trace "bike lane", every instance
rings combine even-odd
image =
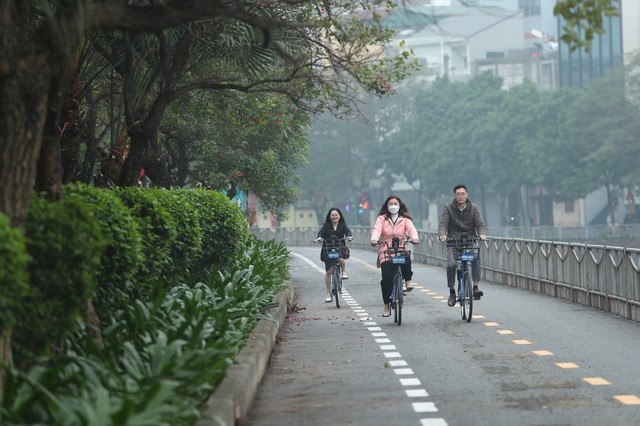
[[[640,347],[639,325],[551,297],[492,283],[480,283],[486,294],[481,302],[474,304],[474,319],[470,324],[461,320],[459,307],[451,308],[446,305],[446,273],[443,268],[414,264],[414,289],[405,300],[402,326],[395,325],[392,318],[381,318],[380,271],[375,268],[375,253],[356,249],[347,263],[346,299],[343,308],[324,303],[323,270],[318,251],[308,248],[294,248],[291,272],[295,293],[293,311],[288,314],[264,377],[243,425],[378,425],[465,426],[471,424],[498,426],[525,425],[636,425],[640,414],[638,377],[624,353],[637,353]]]
[[[379,292],[379,271],[370,263],[353,259],[348,262],[349,280],[344,281],[343,305],[339,310],[334,303],[323,303],[324,293],[323,270],[319,263],[308,259],[317,257],[315,253],[297,249],[304,254],[294,252],[291,268],[295,291],[293,303],[278,338],[265,375],[256,394],[245,424],[265,426],[289,424],[312,425],[372,425],[393,424],[435,426],[448,424],[438,414],[437,409],[420,380],[394,344],[390,327],[397,327],[391,318],[381,318],[382,307]],[[352,296],[349,289],[367,285],[372,288],[364,304]]]

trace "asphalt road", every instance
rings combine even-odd
[[[405,300],[402,325],[397,327],[392,318],[383,318],[378,269],[373,252],[354,249],[348,264],[344,307],[324,303],[323,267],[316,247],[290,248],[293,255],[291,274],[295,289],[294,304],[279,335],[266,372],[244,424],[256,426],[307,425],[420,425],[424,426],[509,425],[640,425],[640,324],[547,296],[486,282],[480,284],[485,296],[474,305],[474,317],[470,323],[462,322],[459,307],[447,307],[446,270],[414,263],[414,289]]]

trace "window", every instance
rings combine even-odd
[[[565,200],[565,211],[566,213],[570,213],[575,211],[575,200],[573,199],[569,199]]]
[[[524,12],[524,16],[534,16],[541,15],[541,0],[519,0],[519,8]]]
[[[505,53],[503,52],[491,51],[487,51],[486,54],[486,58],[489,59],[494,59],[503,58],[505,57]]]

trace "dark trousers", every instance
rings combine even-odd
[[[393,278],[397,267],[391,261],[381,262],[381,269],[382,277],[381,284],[382,298],[384,304],[390,303],[393,287]],[[411,280],[412,277],[411,262],[409,258],[405,264],[401,265],[402,276],[404,280]]]
[[[455,285],[456,279],[456,271],[458,264],[454,252],[454,248],[450,247],[447,250],[447,257],[448,261],[447,274],[448,287],[453,290]],[[477,259],[471,262],[471,270],[472,279],[474,283],[480,281],[479,256]]]

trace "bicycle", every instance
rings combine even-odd
[[[446,241],[454,243],[454,255],[458,263],[456,274],[458,285],[458,301],[460,305],[462,321],[470,322],[472,318],[473,308],[473,295],[472,282],[470,270],[470,263],[478,259],[480,247],[478,243],[480,239],[476,238],[468,239],[467,234],[462,234],[460,239],[447,238]]]
[[[337,308],[340,308],[342,301],[342,270],[338,261],[341,256],[342,248],[346,246],[347,237],[337,238],[335,235],[330,240],[326,240],[322,249],[325,251],[326,258],[335,262],[331,267],[331,280],[330,293],[331,301],[335,301]],[[324,239],[320,238],[313,242],[320,242]]]
[[[391,247],[388,242],[380,241],[377,244],[385,244],[387,248],[386,251],[386,259],[390,260],[395,267],[395,271],[392,282],[393,283],[392,287],[390,307],[394,312],[394,322],[400,326],[402,322],[402,312],[404,300],[404,294],[403,287],[404,279],[402,276],[402,265],[408,263],[410,252],[408,245],[409,240],[406,238],[401,247],[399,237],[393,237]]]

